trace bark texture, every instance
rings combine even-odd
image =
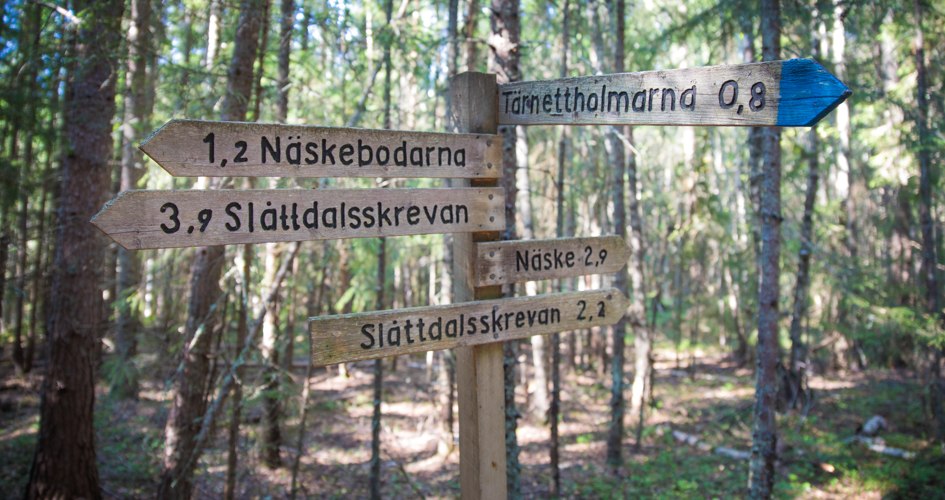
[[[88,222],[102,207],[108,193],[112,168],[108,164],[112,153],[111,120],[115,113],[114,55],[120,42],[120,26],[124,5],[121,1],[74,2],[75,12],[86,12],[86,22],[75,37],[76,70],[67,87],[64,130],[69,152],[63,157],[63,174],[59,209],[60,227],[58,233],[46,351],[47,366],[41,398],[40,426],[25,497],[29,499],[60,498],[81,498],[95,500],[101,497],[95,451],[94,416],[94,379],[93,357],[102,319],[102,295],[99,291],[106,238]]]
[[[920,195],[919,220],[922,237],[922,272],[925,288],[927,310],[939,322],[945,321],[945,315],[940,309],[940,292],[936,272],[937,259],[932,212],[932,167],[928,110],[929,106],[927,76],[924,47],[924,34],[922,28],[923,12],[920,0],[913,0],[913,8],[916,21],[916,31],[914,41],[914,49],[917,72],[917,82],[918,104],[916,111],[919,139]],[[932,363],[929,389],[931,412],[936,425],[936,432],[940,441],[945,441],[945,382],[942,378],[941,369],[943,353],[942,349],[932,347]]]
[[[623,421],[625,412],[624,381],[625,336],[628,321],[645,330],[645,317],[635,303],[632,318],[626,312],[613,327],[612,347],[613,351],[611,377],[611,398],[610,405],[611,419],[607,442],[607,461],[610,466],[616,467],[622,464],[622,442],[624,431]],[[613,170],[612,198],[614,207],[613,221],[615,233],[627,241],[626,201],[625,197],[626,181],[625,177],[626,161],[624,146],[620,136],[624,134],[623,127],[607,127],[606,132],[607,145],[610,166]],[[614,15],[616,30],[614,53],[614,73],[624,73],[624,12],[625,6],[623,0],[615,0],[614,5]],[[615,275],[614,286],[626,296],[630,296],[627,269],[621,269]]]
[[[519,67],[520,55],[520,15],[519,0],[491,0],[491,31],[487,39],[490,50],[490,72],[495,73],[498,83],[516,82],[522,80]],[[516,360],[513,342],[505,342],[503,346],[504,353],[503,362],[505,402],[506,469],[507,473],[507,499],[514,500],[522,498],[520,464],[518,458],[519,450],[516,435],[518,413],[515,403],[515,366]],[[501,233],[501,240],[515,239],[516,175],[516,129],[513,125],[498,128],[498,133],[503,136],[503,177],[499,183],[506,193],[506,230]],[[471,50],[469,62],[471,69],[475,63]],[[473,24],[466,27],[472,29]]]
[[[778,390],[780,354],[778,339],[781,220],[780,191],[781,173],[780,128],[770,127],[763,130],[762,146],[764,157],[764,183],[761,195],[762,250],[758,321],[758,358],[756,372],[756,389],[749,482],[749,498],[755,500],[771,498],[775,475],[774,465],[776,457],[777,429],[775,406]],[[781,25],[779,0],[764,0],[761,6],[762,19],[763,61],[779,60]]]

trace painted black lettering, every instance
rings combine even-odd
[[[343,144],[339,150],[339,158],[342,164],[347,166],[352,164],[354,160],[349,158],[354,155],[354,147],[350,144]]]
[[[364,324],[361,329],[361,333],[365,336],[370,340],[370,344],[361,343],[360,346],[364,349],[369,349],[373,347],[375,343],[375,339],[373,335],[375,324]]]
[[[329,148],[327,145],[327,141],[324,139],[322,139],[322,163],[324,166],[329,159],[332,165],[336,164],[335,163],[333,152],[336,145],[332,144]]]
[[[230,202],[225,208],[225,213],[232,218],[235,224],[231,225],[228,221],[225,225],[226,229],[232,232],[239,230],[241,226],[241,222],[239,218],[238,214],[234,213],[234,209],[237,210],[241,210],[241,205],[237,202]]]
[[[281,139],[278,135],[275,139],[276,144],[274,148],[267,137],[263,136],[261,138],[261,163],[267,163],[267,153],[272,156],[275,163],[281,163]]]

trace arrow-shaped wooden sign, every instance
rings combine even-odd
[[[521,282],[573,277],[591,274],[604,274],[616,272],[625,266],[631,251],[620,236],[605,236],[600,237],[547,239],[541,240],[520,240],[477,243],[476,278],[477,286],[485,286]]]
[[[128,250],[214,245],[376,237],[385,236],[492,231],[504,229],[504,191],[500,188],[436,188],[430,189],[207,190],[125,191],[105,206],[91,222]]]
[[[372,359],[511,340],[536,335],[615,324],[622,317],[629,302],[615,287],[599,290],[491,300],[436,306],[311,318],[309,323],[312,364],[318,366]]]
[[[173,176],[306,177],[368,177],[435,178],[501,178],[502,136],[481,134],[458,134],[367,129],[187,120],[171,120],[140,145],[140,149]]]
[[[503,125],[612,125],[707,126],[812,126],[853,93],[846,86],[815,61],[807,59],[788,60],[729,66],[713,66],[513,83],[498,85],[498,124]]]

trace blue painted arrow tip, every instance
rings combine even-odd
[[[852,91],[822,66],[812,59],[793,59],[782,62],[780,86],[780,99],[778,111],[777,125],[793,127],[814,125],[851,95]]]

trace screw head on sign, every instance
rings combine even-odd
[[[495,279],[495,274],[490,274],[490,279],[494,279],[493,280]]]
[[[490,222],[494,222],[495,218],[492,216],[490,216]]]

